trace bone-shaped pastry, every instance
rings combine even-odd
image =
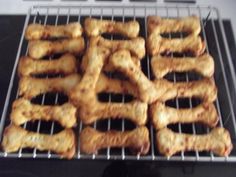
[[[93,109],[86,107],[82,106],[79,111],[79,116],[81,121],[85,124],[90,124],[96,122],[94,121],[102,120],[110,118],[115,119],[124,118],[131,121],[137,125],[139,126],[141,125],[145,125],[147,121],[147,113],[148,105],[145,103],[138,101],[131,101],[133,102],[125,103],[103,103],[97,102],[97,103],[93,105]]]
[[[96,88],[96,84],[99,78],[102,68],[108,57],[110,53],[108,49],[104,47],[101,47],[93,46],[88,48],[87,54],[88,60],[84,75],[81,82],[78,84],[83,86],[81,87],[85,87],[91,90]]]
[[[154,34],[149,35],[148,39],[147,40],[147,48],[150,55],[155,55],[167,52],[174,52],[179,53],[190,52],[197,56],[201,55],[204,52],[205,48],[205,42],[203,42],[199,36],[191,35],[188,36],[182,39],[180,38],[168,39],[170,38],[164,38],[159,35],[157,35],[153,33]]]
[[[152,103],[157,100],[162,101],[166,101],[170,99],[182,97],[183,98],[190,97],[196,97],[201,99],[207,102],[211,102],[215,100],[217,96],[217,89],[213,80],[211,79],[204,79],[196,81],[187,82],[179,82],[175,83],[168,81],[164,79],[159,79],[154,81],[150,81],[138,67],[132,62],[129,51],[125,50],[121,50],[116,52],[110,57],[110,61],[114,67],[129,77],[130,81],[132,81],[137,87],[139,93],[138,98],[147,103]]]
[[[202,135],[196,135],[180,133],[176,133],[171,130],[167,128],[162,129],[158,131],[156,136],[157,146],[160,153],[168,157],[169,157],[180,151],[189,151],[193,150],[202,151],[211,151],[216,154],[220,156],[225,156],[229,155],[232,149],[232,144],[229,132],[225,129],[221,127],[217,127],[217,128],[212,129],[210,133]]]
[[[64,25],[52,26],[54,25],[44,25],[46,26],[39,24],[31,24],[27,27],[25,35],[25,38],[28,40],[49,39],[47,38],[61,38],[65,37],[72,38],[76,38],[81,36],[83,31],[81,26],[80,23],[76,22],[74,22]]]
[[[87,51],[88,63],[86,70],[81,80],[70,92],[69,97],[71,101],[76,107],[83,106],[88,106],[88,107],[96,103],[96,93],[95,91],[97,82],[103,66],[110,52],[107,48],[94,46],[90,46]]]
[[[214,73],[214,61],[212,57],[208,54],[205,54],[198,57],[190,57],[178,58],[164,57],[160,55],[154,56],[152,58],[151,62],[152,70],[154,74],[157,79],[163,78],[167,73],[174,72],[182,72],[193,71],[200,74],[205,77],[211,77]]]
[[[82,53],[85,47],[84,39],[81,37],[77,37],[79,38],[70,39],[66,39],[54,41],[48,41],[38,40],[30,41],[29,44],[29,56],[35,59],[39,59],[52,54],[65,53],[67,52],[70,53],[77,55]]]
[[[138,59],[142,59],[145,55],[145,41],[143,38],[139,37],[129,40],[109,40],[104,38],[100,36],[96,36],[98,37],[91,37],[90,41],[90,45],[96,46],[102,46],[110,49],[112,53],[120,49],[126,49],[130,51],[132,55],[138,58]]]
[[[127,94],[131,95],[137,98],[138,98],[139,93],[138,92],[135,85],[131,83],[127,80],[122,80],[114,78],[110,78],[101,73],[97,82],[95,90],[96,93],[106,92],[106,93]]]
[[[62,125],[63,127],[70,128],[76,125],[76,109],[72,104],[68,103],[66,103],[62,105],[57,105],[49,106],[32,104],[29,100],[22,98],[19,99],[14,101],[13,106],[12,104],[12,109],[10,117],[12,122],[17,125],[20,125],[28,121],[40,120],[51,121],[56,121]]]
[[[77,74],[72,74],[62,78],[41,78],[23,77],[20,79],[19,86],[19,96],[23,96],[25,98],[30,99],[38,95],[43,94],[49,92],[62,92],[66,94],[68,94],[71,89],[76,86],[76,85],[80,80],[80,76]]]
[[[177,109],[166,106],[165,105],[165,104],[160,102],[156,102],[151,105],[150,110],[150,114],[152,121],[153,124],[156,130],[161,129],[165,127],[170,124],[179,123],[187,123],[200,122],[207,125],[211,127],[215,127],[217,124],[219,119],[217,113],[216,109],[213,103],[203,103],[191,109],[189,108],[183,108]]]
[[[113,72],[114,70],[113,66],[112,65],[109,61],[108,59],[108,62],[104,64],[103,71],[108,72]],[[88,56],[87,58],[86,53],[83,57],[81,64],[81,70],[84,72],[87,66],[88,60]],[[131,56],[133,57],[131,57],[132,59],[136,66],[137,65],[141,70],[141,65],[140,60],[135,57]]]
[[[149,80],[147,78],[141,70],[135,65],[131,59],[131,56],[129,51],[125,50],[120,50],[116,52],[110,57],[110,62],[113,64],[114,68],[115,68],[123,73],[128,76],[133,83],[138,86],[139,96],[141,100],[145,102],[150,103],[154,102],[159,96],[160,94],[158,90],[156,89],[154,84]]]
[[[148,129],[144,126],[142,126],[134,129],[134,130],[122,132],[118,131],[113,131],[101,132],[94,129],[90,127],[85,127],[80,134],[80,150],[85,153],[88,154],[97,153],[98,150],[109,147],[125,147],[130,148],[131,151],[136,154],[144,155],[148,153],[150,145]]]
[[[185,82],[178,82],[174,83],[164,79],[160,79],[153,81],[154,84],[156,88],[160,93],[157,99],[158,100],[164,102],[171,99],[178,98],[198,98],[202,100],[200,101],[207,102],[212,102],[216,100],[217,96],[217,88],[213,79],[211,78],[203,78],[205,79],[195,81]]]
[[[19,86],[19,95],[24,97],[25,98],[30,99],[40,94],[41,94],[49,92],[63,92],[67,94],[75,85],[81,81],[81,76],[78,74],[72,74],[62,78],[48,78],[42,79],[44,78],[23,77],[20,79]],[[122,93],[130,94],[136,96],[138,95],[137,91],[133,85],[130,82],[117,79],[109,78],[102,74],[100,75],[99,76],[98,81],[95,87],[95,92],[98,93],[104,92],[117,93],[117,94]]]
[[[139,33],[140,27],[139,28],[139,23],[136,21],[121,22],[106,20],[102,20],[91,18],[86,18],[85,21],[84,26],[85,24],[85,31],[88,36],[96,36],[100,35],[104,33],[119,34],[120,34],[126,37],[133,38],[137,37]]]
[[[5,129],[3,137],[2,146],[4,151],[8,153],[14,152],[19,150],[21,148],[35,148],[42,151],[45,150],[49,150],[54,152],[58,154],[62,157],[68,158],[69,159],[73,157],[75,152],[75,136],[73,130],[69,129],[66,129],[58,133],[53,135],[49,135],[37,133],[30,131],[28,131],[22,128],[12,124],[5,128]]]
[[[158,34],[176,32],[187,32],[188,34],[192,34],[197,36],[200,33],[201,29],[200,21],[198,17],[196,16],[191,16],[175,19],[168,19],[162,18],[158,16],[149,16],[147,21],[148,25],[148,32],[149,34],[153,33]]]
[[[76,59],[73,55],[69,54],[66,54],[64,55],[58,59],[54,60],[35,60],[31,58],[26,56],[21,58],[19,64],[18,68],[18,72],[20,76],[28,76],[40,74],[60,74],[67,75],[78,72],[77,71],[77,68]]]
[[[110,91],[114,92],[119,91],[124,91],[131,92],[130,88],[133,88],[127,84],[127,87],[123,85],[126,81],[120,81],[106,78],[105,76],[100,75],[101,71],[106,59],[110,53],[107,49],[94,46],[90,46],[87,53],[88,55],[88,63],[85,72],[81,81],[71,92],[70,96],[71,102],[79,108],[79,116],[83,123],[90,124],[97,120],[111,118],[115,119],[123,117],[128,119],[132,121],[138,125],[142,125],[146,123],[147,119],[147,104],[136,101],[129,103],[122,104],[118,103],[102,103],[97,100],[96,96],[97,92],[102,91]]]

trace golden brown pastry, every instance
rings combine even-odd
[[[97,82],[95,90],[96,93],[106,92],[107,93],[127,94],[134,96],[136,98],[138,98],[139,92],[138,94],[138,90],[135,85],[130,82],[131,81],[126,80],[122,80],[114,78],[110,78],[105,75],[101,73]]]
[[[100,35],[104,33],[119,34],[129,38],[134,38],[138,36],[140,28],[139,25],[140,24],[136,21],[120,22],[108,20],[103,20],[91,18],[86,18],[85,21],[84,25],[85,27],[85,31],[88,36],[96,36]]]
[[[200,122],[207,125],[211,127],[215,127],[217,124],[219,119],[217,113],[216,109],[213,103],[203,103],[191,109],[189,108],[183,108],[177,109],[166,106],[165,105],[165,104],[160,102],[156,102],[151,105],[150,110],[150,114],[152,122],[156,130],[157,129],[158,130],[163,128],[170,124],[179,123],[187,123]]]
[[[134,85],[136,85],[139,94],[138,98],[144,102],[151,104],[157,100],[162,101],[166,101],[170,99],[183,97],[181,98],[195,97],[199,98],[207,102],[211,102],[215,100],[217,96],[217,89],[213,80],[211,79],[205,79],[197,81],[187,82],[179,82],[175,83],[168,81],[164,79],[159,79],[154,81],[150,81],[144,74],[133,62],[130,55],[129,51],[125,50],[119,50],[110,57],[110,61],[113,65],[113,67],[120,71],[127,76]]]
[[[191,16],[180,18],[174,19],[170,19],[162,18],[159,16],[148,16],[147,25],[148,23],[148,32],[149,34],[154,33],[156,34],[180,32],[187,32],[188,34],[192,34],[197,36],[200,33],[201,29],[200,21],[198,17],[196,16]]]
[[[151,34],[150,34],[147,40],[147,49],[149,54],[153,56],[156,55],[168,52],[177,53],[191,52],[194,56],[198,56],[202,54],[204,52],[205,48],[205,42],[202,41],[201,37],[193,35],[190,35],[182,39],[183,38],[172,38],[174,39],[164,38],[160,36],[162,35],[157,35],[153,33]]]
[[[73,130],[69,129],[66,129],[58,133],[53,135],[49,135],[32,132],[12,124],[5,128],[2,144],[3,150],[8,153],[17,151],[21,148],[35,148],[42,151],[45,150],[49,150],[54,152],[58,154],[62,157],[64,157],[70,159],[74,156],[75,150],[75,136]]]
[[[145,55],[145,41],[143,38],[139,37],[129,40],[109,40],[104,38],[100,36],[96,36],[98,37],[91,37],[90,40],[90,45],[95,46],[100,46],[105,47],[111,50],[111,54],[112,53],[118,50],[122,49],[126,49],[130,51],[132,55],[138,58],[138,59],[142,59]]]
[[[97,153],[98,150],[109,147],[126,147],[130,148],[130,150],[136,154],[144,155],[148,153],[150,145],[149,137],[149,133],[148,129],[144,126],[141,126],[134,129],[134,130],[122,132],[118,131],[113,131],[101,132],[94,129],[90,127],[85,127],[87,128],[83,129],[80,135],[80,147],[81,151],[87,154]]]
[[[148,105],[145,103],[138,101],[134,100],[134,101],[127,103],[104,103],[98,102],[94,104],[93,104],[92,108],[90,107],[81,106],[79,113],[80,120],[81,120],[83,124],[91,124],[95,122],[96,121],[102,120],[110,118],[112,119],[116,119],[125,118],[126,120],[130,120],[132,122],[136,125],[141,126],[141,125],[145,125],[147,121],[147,113]]]
[[[92,46],[87,49],[87,52],[88,62],[86,70],[80,82],[76,84],[76,85],[70,92],[70,96],[69,96],[71,101],[76,107],[83,106],[90,106],[97,102],[96,99],[96,91],[95,93],[96,85],[98,80],[103,66],[109,54],[109,50],[103,47]]]
[[[102,70],[106,72],[113,72],[114,70],[113,66],[112,65],[109,61],[109,59],[107,63],[104,63],[103,69]],[[87,55],[84,55],[81,63],[81,70],[84,72],[87,66],[88,60],[88,59]],[[141,69],[141,65],[140,60],[135,57],[131,57],[133,61],[135,64],[136,65]]]
[[[34,40],[29,42],[29,56],[35,59],[39,59],[52,54],[65,53],[71,53],[76,55],[80,54],[84,51],[85,47],[84,39],[81,37],[77,37],[79,38],[70,39],[66,39],[54,41],[48,41],[38,40]]]
[[[233,148],[229,132],[225,129],[221,127],[217,127],[217,128],[212,129],[210,133],[202,135],[196,135],[180,133],[176,133],[171,130],[167,128],[162,129],[158,131],[156,136],[157,146],[160,153],[168,157],[169,157],[180,151],[195,151],[193,150],[202,151],[211,151],[216,154],[220,156],[228,156]]]
[[[167,73],[176,72],[184,72],[193,71],[205,77],[212,77],[214,73],[214,61],[212,57],[208,54],[204,54],[198,57],[188,57],[178,58],[166,57],[159,55],[153,56],[151,60],[151,64],[153,73],[157,79],[163,78]]]
[[[19,96],[23,96],[25,98],[30,99],[38,95],[43,94],[49,92],[62,92],[66,94],[68,94],[76,85],[80,80],[80,76],[77,74],[72,74],[62,78],[41,78],[23,77],[20,79],[19,86]]]
[[[31,24],[27,27],[25,35],[25,38],[28,40],[49,39],[47,38],[62,38],[66,37],[71,38],[76,38],[81,36],[83,31],[81,26],[80,23],[76,22],[74,22],[64,25],[60,25],[56,26],[52,25]]]
[[[67,75],[78,72],[77,71],[77,68],[76,59],[73,55],[69,54],[66,54],[61,57],[57,59],[53,60],[35,60],[32,58],[25,56],[20,58],[18,69],[18,72],[19,76],[30,76],[40,74],[60,74]]]
[[[76,117],[76,110],[77,110],[72,104],[68,103],[66,103],[62,105],[55,105],[51,106],[47,105],[40,105],[32,104],[30,101],[23,98],[19,98],[21,99],[18,99],[13,102],[12,109],[10,117],[12,122],[17,125],[20,125],[26,122],[31,121],[39,120],[50,121],[56,121],[66,128],[70,128],[76,125],[77,118]]]
[[[159,96],[159,92],[155,87],[155,86],[144,74],[134,63],[131,58],[130,52],[126,50],[119,50],[111,55],[110,60],[110,61],[113,65],[114,69],[115,68],[127,76],[128,76],[131,81],[135,86],[136,84],[139,94],[139,98],[143,101],[147,103],[151,103],[155,101]]]
[[[78,74],[72,74],[65,77],[59,78],[44,78],[23,77],[20,79],[19,86],[19,94],[25,98],[30,99],[40,94],[42,94],[48,92],[63,92],[67,94],[75,85],[81,81],[81,76]],[[138,94],[136,89],[134,85],[132,85],[129,81],[121,80],[113,78],[109,78],[103,74],[100,74],[98,80],[98,81],[95,87],[95,92],[98,93],[104,92],[122,94],[122,93],[127,94],[133,95],[137,97]]]
[[[213,79],[211,78],[203,78],[205,79],[195,81],[185,82],[178,82],[174,83],[164,79],[161,79],[153,81],[154,84],[156,88],[159,92],[160,93],[157,99],[158,100],[164,102],[171,99],[178,98],[198,98],[202,100],[200,101],[207,102],[212,102],[216,100],[217,96],[217,88]]]

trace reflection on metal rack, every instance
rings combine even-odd
[[[186,6],[159,6],[155,7],[151,6],[105,6],[101,7],[97,6],[81,5],[83,6],[35,6],[30,9],[26,19],[24,27],[12,74],[0,124],[0,137],[2,138],[3,129],[9,124],[9,115],[11,108],[12,101],[18,97],[17,91],[18,77],[16,72],[19,56],[27,54],[28,48],[27,43],[24,39],[24,32],[28,23],[35,23],[39,19],[44,25],[49,24],[64,24],[73,21],[78,21],[83,24],[84,18],[89,16],[104,19],[124,21],[133,19],[139,21],[141,27],[141,31],[140,35],[147,38],[147,16],[152,15],[158,15],[167,18],[176,18],[184,16],[188,16],[194,14],[200,17],[202,29],[201,35],[206,43],[206,52],[211,54],[215,60],[215,78],[219,93],[216,102],[216,106],[220,119],[218,126],[223,126],[229,130],[234,144],[236,141],[236,132],[235,111],[233,108],[233,100],[235,96],[236,86],[235,72],[232,66],[232,59],[229,50],[223,26],[218,10],[212,7]],[[204,152],[182,152],[168,159],[157,152],[155,138],[155,131],[152,125],[149,123],[151,147],[148,155],[142,156],[137,156],[130,154],[124,147],[120,150],[108,148],[100,153],[91,155],[82,154],[79,148],[79,133],[84,128],[80,121],[78,127],[75,131],[78,137],[78,144],[77,155],[73,158],[82,159],[105,159],[150,160],[170,160],[193,161],[236,161],[236,154],[235,150],[227,157],[221,157],[215,156],[212,152],[208,153]],[[17,153],[12,153],[8,154],[0,151],[0,157],[39,158],[59,158],[59,156],[50,152],[40,152],[35,149],[31,150],[24,150],[20,149]],[[105,122],[99,123],[94,123],[94,128],[101,128],[108,130],[115,128],[124,131],[127,127],[129,123],[123,119],[119,122],[109,119]],[[209,129],[195,123],[188,125],[179,124],[171,127],[180,132],[188,131],[193,134],[206,133]],[[149,79],[153,79],[150,67],[150,57],[146,56],[142,63],[142,69]],[[187,105],[191,109],[194,105],[193,99],[189,99],[183,103],[181,100],[176,99],[174,106],[177,108]],[[42,126],[41,121],[33,123],[34,131],[41,132]],[[47,123],[50,131],[49,134],[53,134],[56,130],[56,124],[52,123]],[[189,82],[193,76],[187,72],[184,76],[184,81]],[[118,100],[111,93],[106,97],[109,102]],[[57,94],[53,99],[53,104],[58,104],[61,95]],[[45,104],[45,99],[49,99],[50,95],[44,94],[40,102],[41,104]],[[179,74],[175,73],[171,75],[173,82],[178,81]],[[125,102],[127,97],[123,95],[118,101]],[[114,35],[107,36],[113,41]],[[22,126],[27,129],[28,122]],[[182,39],[183,35],[181,32],[180,36]],[[171,34],[168,35],[171,39]]]

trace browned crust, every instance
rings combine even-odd
[[[214,61],[212,57],[208,54],[204,54],[198,57],[186,57],[180,58],[170,57],[166,57],[159,55],[153,56],[151,60],[151,64],[153,73],[157,79],[163,78],[167,73],[176,72],[186,72],[193,71],[205,77],[212,77],[214,73]]]
[[[29,56],[32,58],[36,59],[40,59],[46,56],[53,55],[51,54],[66,53],[70,53],[75,55],[79,55],[82,54],[85,48],[85,44],[84,39],[83,37],[77,37],[79,38],[69,39],[65,39],[54,41],[37,40],[29,41]]]
[[[231,151],[233,146],[231,140],[229,132],[224,128],[222,127],[218,127],[213,129],[212,129],[210,133],[202,135],[196,135],[180,133],[176,133],[171,130],[167,128],[162,129],[157,132],[156,137],[157,146],[160,153],[168,157],[169,157],[181,151],[191,151],[195,150],[200,151],[211,151],[216,154],[220,156],[227,156],[229,155]]]
[[[63,37],[72,38],[76,38],[81,36],[83,31],[82,27],[81,27],[80,23],[76,22],[71,22],[71,23],[64,25],[60,25],[56,26],[52,25],[31,24],[27,27],[25,35],[25,38],[28,40],[35,40],[53,38],[65,38]]]
[[[31,99],[37,96],[38,95],[43,94],[49,92],[62,92],[66,94],[68,94],[71,90],[71,89],[75,87],[78,82],[80,82],[81,77],[77,74],[72,74],[65,77],[57,78],[35,78],[26,76],[21,78],[19,84],[19,95],[22,96],[27,99]]]
[[[69,54],[66,54],[61,57],[57,59],[53,60],[36,60],[32,58],[25,56],[20,58],[19,64],[18,67],[18,74],[20,77],[25,76],[30,76],[40,74],[60,74],[67,75],[78,72],[77,71],[77,64],[76,59],[73,55]]]
[[[87,154],[97,153],[99,150],[104,148],[111,147],[126,147],[130,148],[130,150],[136,154],[144,155],[148,153],[150,145],[149,135],[149,131],[148,130],[145,126],[141,126],[134,129],[134,130],[122,132],[118,131],[110,131],[104,132],[98,131],[90,127],[85,127],[87,128],[83,129],[80,135],[80,147],[81,151]]]
[[[134,38],[138,36],[140,28],[139,25],[140,24],[136,21],[121,22],[108,20],[103,20],[92,18],[86,18],[84,23],[85,29],[86,34],[89,36],[98,36],[104,33],[116,34],[120,34],[126,37],[130,38]]]
[[[178,109],[165,106],[165,104],[160,102],[154,102],[150,107],[150,114],[152,122],[156,130],[157,129],[158,130],[166,127],[167,125],[177,123],[189,123],[198,122],[202,123],[211,127],[215,127],[218,123],[219,119],[216,108],[215,107],[213,103],[203,103],[193,108],[182,108]]]
[[[199,34],[201,30],[200,19],[196,16],[190,16],[181,18],[173,19],[162,18],[159,16],[148,16],[147,23],[148,28],[148,32],[149,34],[154,33],[159,34],[163,33],[178,32],[186,32],[190,34],[197,35]]]
[[[72,129],[66,129],[58,133],[53,135],[49,135],[32,132],[12,124],[7,127],[4,132],[2,144],[2,147],[5,152],[9,153],[17,151],[21,148],[35,148],[39,150],[50,150],[58,154],[62,157],[64,157],[70,159],[74,156],[75,152],[75,135]]]
[[[172,52],[173,53],[180,53],[191,52],[194,56],[198,56],[202,54],[205,50],[206,46],[205,42],[201,39],[201,37],[193,35],[190,35],[182,39],[183,38],[173,38],[175,39],[164,38],[159,35],[154,34],[150,34],[147,40],[147,49],[149,54],[153,56],[156,55],[164,53]]]
[[[115,51],[125,49],[130,51],[133,57],[134,56],[140,60],[145,56],[146,49],[145,48],[145,40],[141,37],[134,38],[130,40],[112,40],[106,39],[100,36],[96,36],[98,37],[91,37],[90,40],[90,45],[95,46],[99,46],[108,48],[113,54]]]
[[[26,122],[31,121],[39,120],[50,121],[55,121],[62,125],[62,126],[66,128],[70,128],[75,126],[77,121],[76,113],[77,109],[71,104],[69,103],[65,103],[62,105],[39,105],[31,103],[30,101],[23,98],[19,98],[13,102],[12,109],[10,116],[12,123],[17,124],[15,125],[20,125]]]

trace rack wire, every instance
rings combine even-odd
[[[82,5],[78,6],[34,6],[30,8],[25,21],[24,27],[14,65],[3,111],[0,124],[0,136],[2,140],[3,129],[10,123],[9,117],[12,102],[18,97],[18,77],[16,71],[20,55],[27,55],[28,49],[28,45],[24,38],[24,33],[26,28],[29,23],[38,23],[55,25],[64,24],[74,21],[78,21],[82,24],[87,16],[103,19],[107,19],[119,21],[136,20],[140,23],[141,29],[140,35],[147,39],[147,16],[152,15],[157,15],[166,18],[175,18],[193,15],[196,15],[200,17],[202,29],[201,35],[207,45],[206,52],[211,54],[214,58],[215,62],[215,73],[214,77],[218,88],[218,98],[215,103],[220,119],[218,126],[224,127],[229,130],[234,146],[236,142],[235,101],[236,103],[236,79],[228,44],[223,25],[218,9],[210,6],[154,6],[141,6],[137,5],[133,6],[104,6],[102,7],[94,5]],[[216,156],[211,152],[182,152],[171,157],[167,158],[159,154],[156,147],[155,136],[155,130],[149,122],[150,137],[151,145],[149,153],[144,156],[139,156],[133,155],[125,148],[118,149],[108,148],[99,152],[98,154],[87,155],[82,153],[79,148],[79,134],[84,127],[80,121],[75,131],[77,135],[78,147],[77,152],[74,158],[79,159],[108,159],[135,160],[147,160],[194,161],[212,161],[216,162],[223,161],[232,161],[236,162],[236,152],[234,149],[228,157],[220,157]],[[15,153],[10,153],[0,152],[0,157],[27,158],[49,158],[47,159],[59,158],[59,156],[49,151],[40,152],[35,149],[21,149]],[[105,130],[116,129],[123,131],[134,127],[131,123],[125,120],[116,120],[108,119],[107,121],[97,122],[93,124],[94,128]],[[52,134],[61,129],[55,122],[48,123],[37,121],[33,123],[24,123],[23,128],[42,133]],[[197,134],[207,133],[209,129],[199,124],[181,124],[169,126],[176,131]],[[53,95],[45,94],[37,99],[37,103],[44,104],[59,104],[66,100],[59,94]],[[189,73],[182,74],[174,73],[167,77],[176,83],[179,80],[188,82],[193,79],[200,79],[195,74]],[[190,99],[185,100],[177,99],[172,101],[168,104],[177,108],[182,107],[186,107],[193,108],[199,101]],[[147,55],[142,61],[142,70],[149,79],[153,79],[150,64],[151,57]],[[101,97],[109,102],[116,101],[124,102],[128,99],[126,95],[116,96],[118,95],[108,94]],[[118,38],[114,35],[106,35],[105,37],[112,40]],[[185,35],[181,33],[177,36],[182,38]],[[170,33],[169,38],[173,37]]]

